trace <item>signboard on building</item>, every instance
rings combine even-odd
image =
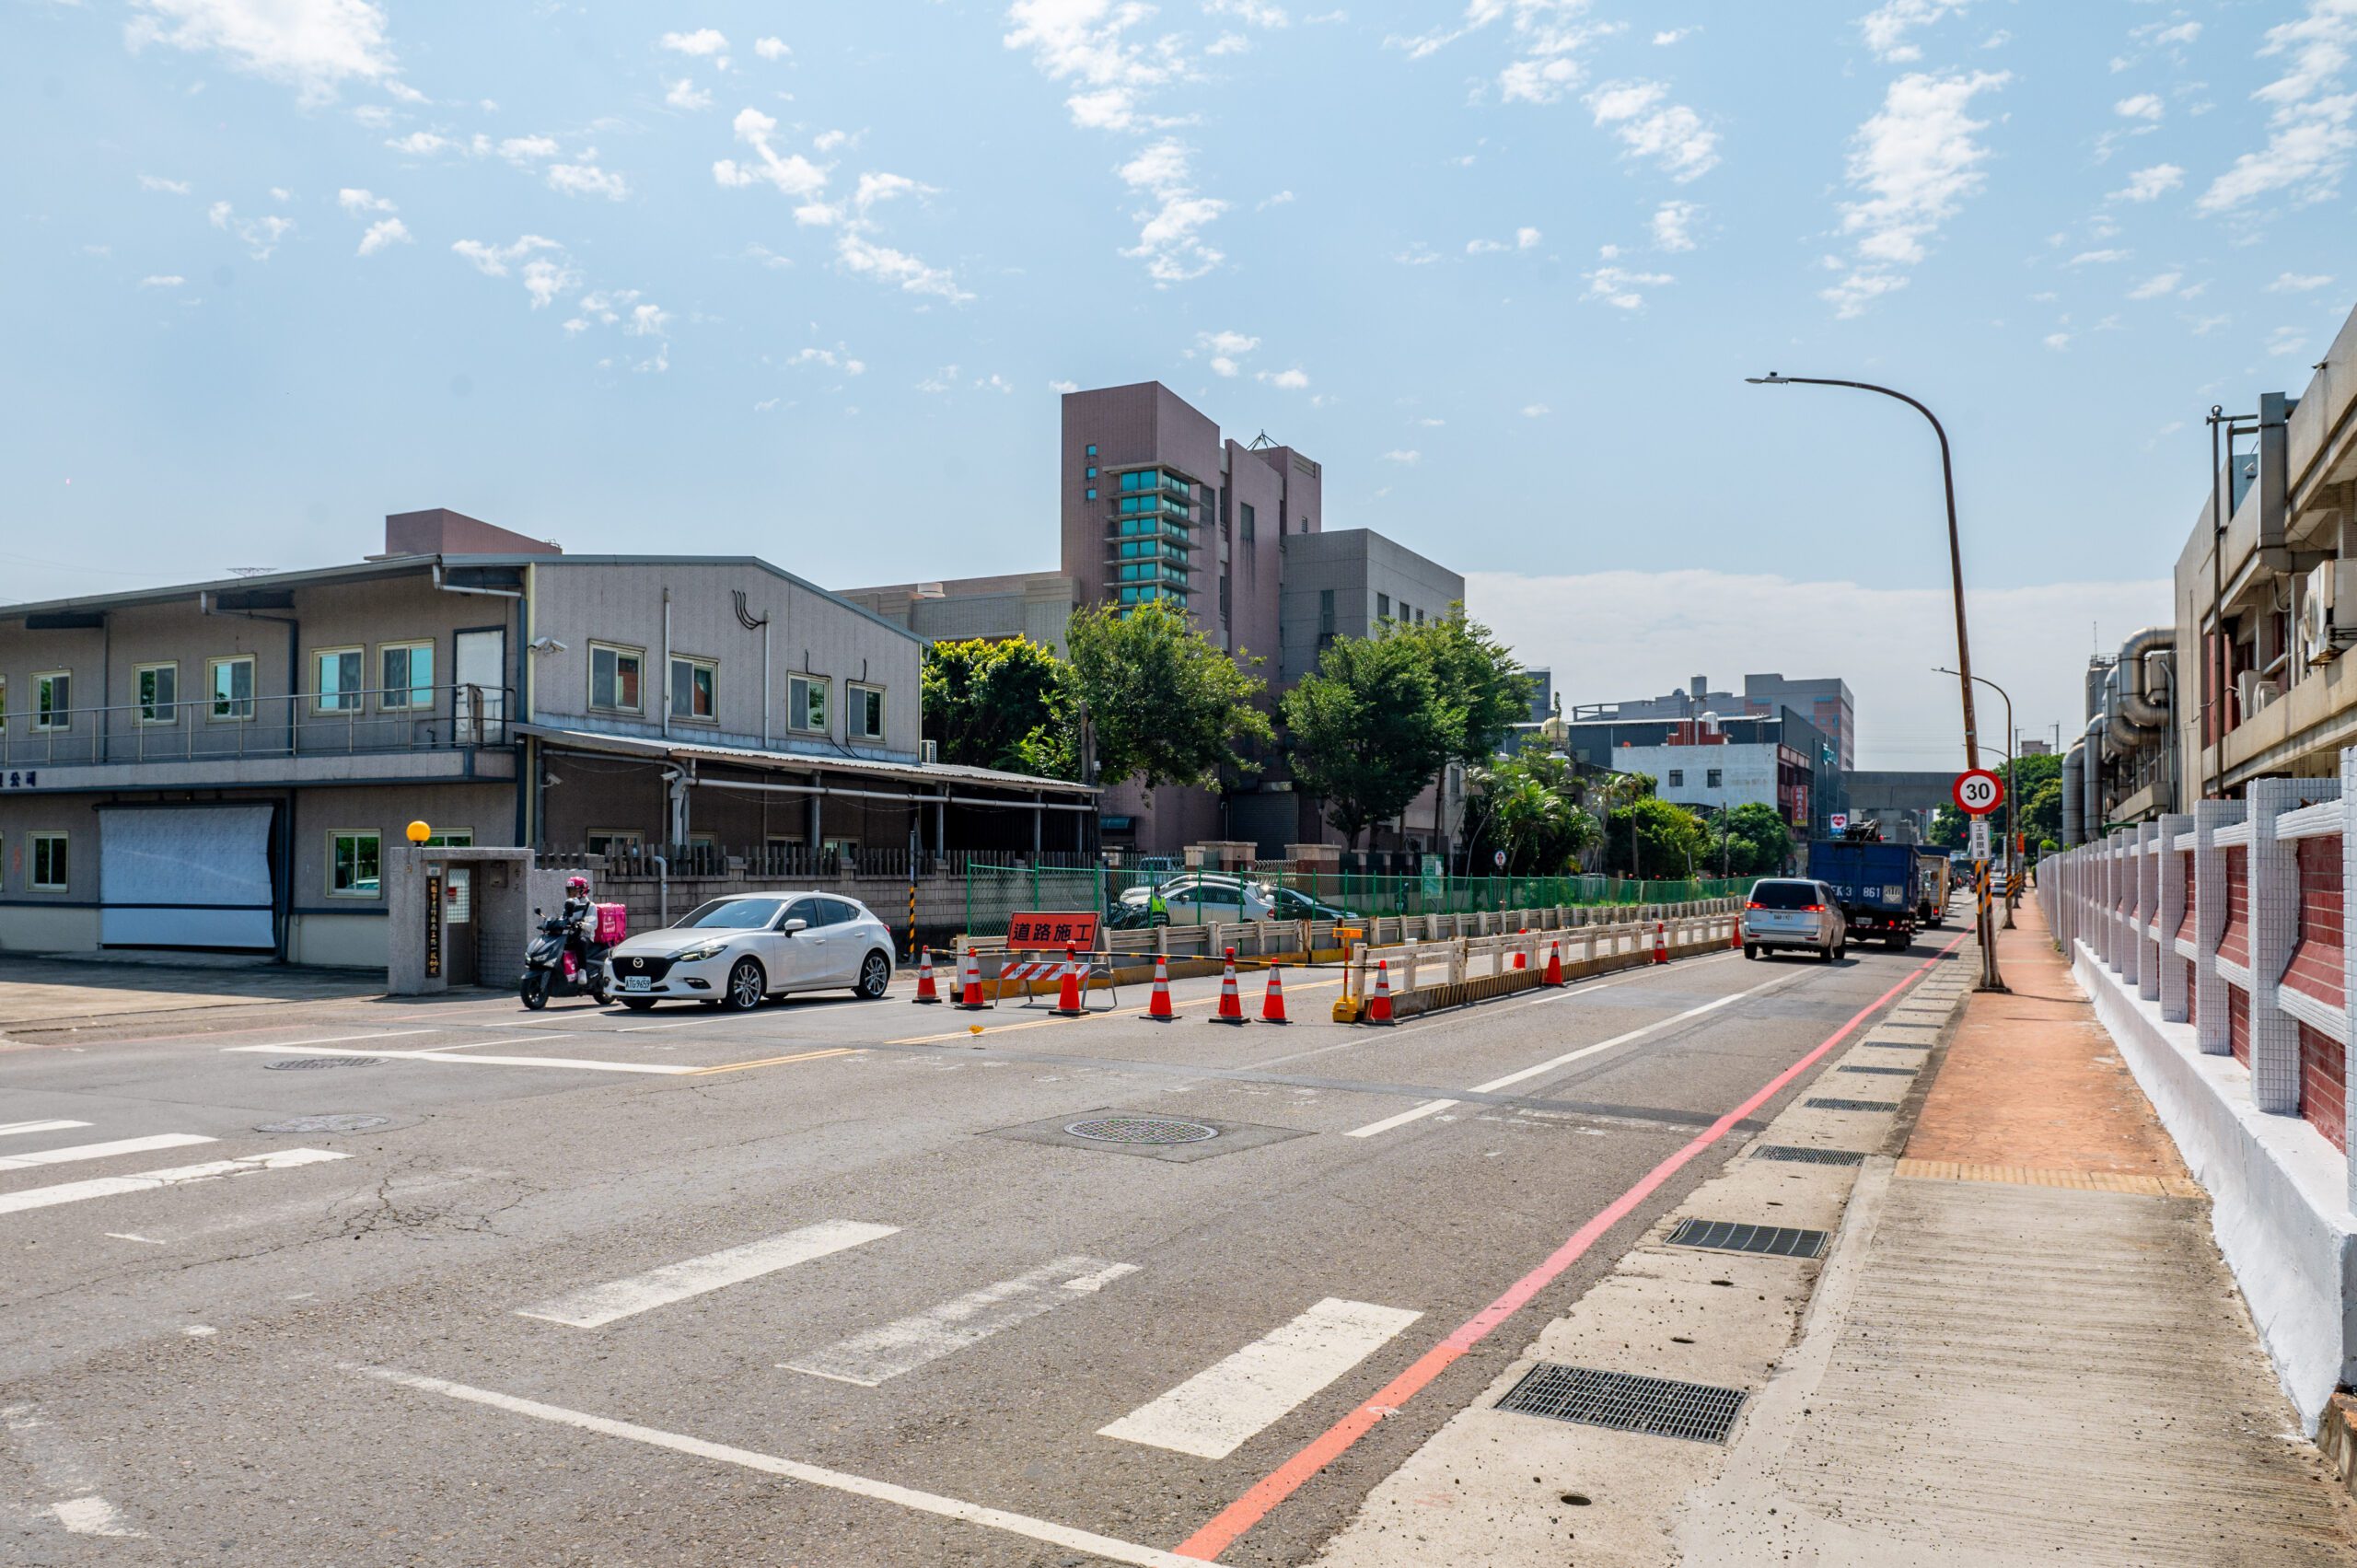
[[[442,972],[442,912],[444,878],[439,869],[428,872],[424,905],[424,973],[429,978],[438,978]]]
[[[1829,832],[1837,836],[1846,833],[1849,823],[1848,814],[1843,812],[1830,813],[1829,819]]]

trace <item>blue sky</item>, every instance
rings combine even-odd
[[[1956,751],[1936,597],[1945,570],[1933,447],[1912,413],[1855,394],[1745,387],[1761,370],[1896,380],[1942,411],[1955,438],[1983,669],[2014,686],[2023,726],[2077,726],[2076,659],[2168,609],[2165,577],[2202,494],[2207,405],[2302,386],[2351,302],[2347,194],[2357,0],[2210,4],[1896,0],[1878,6],[1475,0],[1470,6],[1240,0],[417,6],[389,0],[11,0],[5,250],[20,308],[0,394],[14,503],[0,563],[19,598],[352,558],[376,546],[381,513],[443,504],[580,549],[748,549],[837,585],[1052,565],[1056,387],[1162,378],[1244,436],[1263,429],[1326,461],[1329,527],[1373,526],[1470,575],[1474,604],[1587,701],[1770,668],[1852,680],[1868,765],[1933,765]]]

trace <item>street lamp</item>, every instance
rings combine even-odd
[[[1984,677],[1974,676],[1970,679],[1996,691],[2005,703],[2007,744],[2005,752],[2007,841],[2003,858],[2010,873],[2016,864],[2015,843],[2020,840],[2019,815],[2021,805],[2017,790],[2014,744],[2015,733],[2009,694],[2000,686]],[[2003,902],[2003,925],[2006,930],[2014,928],[2014,912],[2009,877],[2008,894]],[[1934,666],[1934,673],[1957,674],[1956,670]]]
[[[1913,398],[1888,387],[1846,379],[1789,377],[1772,371],[1763,377],[1747,377],[1747,384],[1784,386],[1798,385],[1838,387],[1874,392],[1905,403],[1922,414],[1933,428],[1940,448],[1950,554],[1965,748],[1968,768],[1977,765],[1978,741],[1958,529],[1950,446],[1943,425],[1928,407]],[[1977,917],[1977,933],[1981,947],[1981,975],[1976,990],[1997,992],[2008,991],[1999,973],[1984,871]]]

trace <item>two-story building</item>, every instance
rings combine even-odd
[[[755,557],[580,556],[443,509],[388,517],[384,552],[356,563],[0,609],[0,949],[54,951],[112,947],[243,950],[305,963],[381,965],[388,956],[381,858],[413,819],[429,823],[435,842],[652,857],[680,867],[728,858],[783,877],[847,863],[898,869],[953,849],[1079,852],[1093,848],[1093,792],[1072,783],[929,763],[919,738],[923,639]]]

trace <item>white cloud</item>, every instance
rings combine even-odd
[[[1076,382],[1066,379],[1051,380],[1048,385],[1051,391],[1060,394],[1069,394],[1080,390]]]
[[[2164,112],[2164,101],[2155,94],[2144,93],[2119,100],[2113,106],[2115,113],[2124,118],[2142,121],[2157,122],[2162,119]]]
[[[1666,47],[1674,45],[1694,35],[1700,29],[1691,27],[1656,31],[1651,41],[1656,46]]]
[[[1887,0],[1886,4],[1858,20],[1863,40],[1877,59],[1888,63],[1910,63],[1922,57],[1921,48],[1908,40],[1910,32],[1930,27],[1946,16],[1966,10],[1970,0]]]
[[[2309,292],[2329,285],[2334,280],[2330,274],[2299,274],[2284,272],[2267,286],[2268,292],[2287,293]]]
[[[465,145],[433,132],[416,131],[399,138],[386,140],[385,145],[395,151],[416,157],[432,157],[447,151],[465,152]]]
[[[804,347],[785,362],[789,365],[818,364],[853,376],[863,375],[867,366],[862,361],[844,353],[840,343],[836,349],[810,346]]]
[[[2005,72],[1945,75],[1909,74],[1889,84],[1881,109],[1862,125],[1852,143],[1845,175],[1861,198],[1842,204],[1841,230],[1852,238],[1853,252],[1843,281],[1820,292],[1841,318],[1856,317],[1877,297],[1906,285],[1906,272],[1927,255],[1927,243],[1985,181],[1979,167],[1988,153],[1973,137],[1987,122],[1971,120],[1968,111],[1976,95],[2003,87],[2011,77]]]
[[[2357,94],[2340,92],[2340,74],[2357,44],[2357,6],[2349,0],[2312,0],[2304,17],[2268,29],[2259,58],[2290,57],[2286,72],[2251,95],[2270,107],[2269,144],[2262,151],[2240,155],[2233,168],[2216,177],[2196,203],[2205,215],[2230,211],[2271,192],[2290,190],[2297,205],[2331,197],[2357,139],[2350,122],[2357,108]]]
[[[497,246],[467,238],[454,243],[450,249],[489,277],[506,277],[521,263],[522,279],[534,310],[546,307],[561,292],[578,285],[582,279],[554,240],[528,233],[508,245]],[[539,254],[543,251],[557,251],[555,259]],[[567,330],[578,330],[571,322]]]
[[[815,135],[812,139],[814,148],[822,153],[832,151],[849,143],[852,139],[851,134],[839,129],[832,129]]]
[[[1263,211],[1272,207],[1293,203],[1296,199],[1295,192],[1289,189],[1280,191],[1256,203],[1255,211]]]
[[[582,154],[583,161],[571,164],[553,164],[547,169],[546,181],[550,188],[567,194],[601,196],[615,201],[624,200],[630,192],[627,181],[621,175],[603,170],[591,160],[597,156],[594,148]]]
[[[1525,406],[1519,411],[1524,418],[1543,418],[1551,412],[1550,406],[1543,403],[1531,403]]]
[[[1496,74],[1501,101],[1545,104],[1556,101],[1575,89],[1585,76],[1579,53],[1592,40],[1619,29],[1617,24],[1585,21],[1589,0],[1469,0],[1458,24],[1421,35],[1386,37],[1386,47],[1403,49],[1411,60],[1425,58],[1462,38],[1483,30],[1502,19],[1509,21],[1509,46],[1514,57]]]
[[[368,190],[360,188],[343,188],[339,191],[338,203],[342,209],[349,215],[359,215],[373,212],[392,212],[398,210],[390,200],[377,196]]]
[[[698,110],[711,107],[714,100],[711,92],[697,88],[691,78],[683,78],[668,83],[665,101],[670,106],[687,110]]]
[[[1175,35],[1165,35],[1146,44],[1129,38],[1130,31],[1153,15],[1153,6],[1130,0],[1016,0],[1007,11],[1012,29],[1002,38],[1005,48],[1030,51],[1035,67],[1051,80],[1074,84],[1065,105],[1074,123],[1085,128],[1127,130],[1156,123],[1141,110],[1141,95],[1186,74],[1180,41]]]
[[[1199,193],[1193,187],[1190,150],[1175,140],[1166,139],[1147,146],[1116,170],[1124,184],[1159,204],[1138,210],[1133,215],[1141,225],[1137,246],[1124,250],[1122,255],[1144,261],[1150,276],[1159,285],[1191,280],[1212,271],[1225,259],[1222,252],[1203,242],[1200,232],[1227,209],[1228,203]]]
[[[727,38],[716,29],[704,28],[691,32],[666,32],[658,41],[658,46],[665,50],[697,58],[724,58],[730,47]]]
[[[767,181],[784,195],[804,201],[794,212],[796,222],[806,226],[836,227],[836,260],[842,271],[911,292],[962,302],[974,296],[958,286],[952,273],[869,238],[877,228],[869,215],[877,205],[903,194],[931,194],[931,189],[905,176],[886,172],[861,173],[850,200],[829,203],[816,199],[829,183],[830,174],[797,153],[780,156],[770,140],[778,124],[774,119],[749,106],[732,122],[736,137],[754,149],[761,161],[756,165],[724,159],[714,164],[714,180],[723,186],[741,187]]]
[[[1437,262],[1441,258],[1439,254],[1419,240],[1407,250],[1394,254],[1392,260],[1399,264],[1411,266],[1426,266]]]
[[[1435,417],[1424,416],[1412,422],[1421,427],[1429,428],[1437,428],[1444,427],[1446,423],[1445,419]]]
[[[2130,173],[2128,186],[2110,194],[2107,200],[2121,200],[2137,203],[2148,203],[2183,184],[2186,171],[2179,166],[2165,162]]]
[[[360,240],[356,254],[365,257],[393,244],[413,243],[413,238],[399,217],[389,217],[372,224]]]
[[[2200,318],[2188,318],[2193,335],[2206,335],[2231,323],[2233,318],[2225,313]]]
[[[900,287],[902,291],[936,296],[958,303],[973,298],[972,295],[960,289],[948,271],[929,266],[918,258],[870,241],[858,233],[847,229],[838,238],[837,261],[845,271]]]
[[[1270,29],[1283,29],[1289,25],[1290,18],[1284,9],[1265,0],[1203,0],[1204,14],[1233,17],[1247,25]]]
[[[1650,223],[1655,245],[1659,250],[1674,252],[1692,250],[1696,244],[1691,232],[1692,224],[1702,209],[1695,203],[1672,200],[1657,208]]]
[[[2171,271],[2159,273],[2135,285],[2129,291],[2128,297],[2132,300],[2144,300],[2165,297],[2176,292],[2184,276],[2181,272]]]
[[[133,0],[136,13],[124,28],[125,41],[133,51],[155,43],[195,52],[218,52],[234,69],[296,87],[302,103],[316,106],[334,99],[337,87],[348,79],[391,83],[398,69],[387,40],[385,11],[366,0]]]
[[[1535,227],[1524,226],[1516,229],[1515,238],[1512,242],[1481,238],[1469,241],[1465,249],[1467,254],[1484,254],[1535,249],[1541,241],[1541,232]]]
[[[1259,347],[1260,339],[1229,331],[1197,333],[1196,347],[1186,352],[1190,358],[1200,353],[1207,355],[1210,368],[1222,377],[1233,377],[1240,372],[1239,360]]]
[[[2059,352],[2066,348],[2072,339],[2072,334],[2065,331],[2058,331],[2047,335],[2042,341],[2045,347],[2049,350]]]
[[[137,179],[141,188],[147,191],[182,195],[191,194],[192,187],[191,182],[170,180],[142,173]]]
[[[213,227],[234,234],[246,247],[251,259],[259,261],[268,260],[281,241],[296,228],[296,221],[275,215],[268,215],[253,219],[238,219],[231,203],[218,200],[208,208],[208,220]]]
[[[2270,355],[2287,355],[2299,352],[2306,343],[2306,335],[2304,330],[2293,326],[2280,326],[2273,330],[2266,347]]]
[[[1639,272],[1606,264],[1584,275],[1589,285],[1583,298],[1627,310],[1640,309],[1643,304],[1643,289],[1674,285],[1674,276],[1663,273]]]
[[[2077,253],[2061,264],[2066,267],[2111,264],[2131,258],[2133,252],[2128,250],[2113,248],[2089,250]]]
[[[1608,83],[1585,99],[1598,128],[1609,127],[1625,147],[1624,156],[1655,159],[1678,183],[1691,181],[1717,164],[1717,134],[1707,129],[1697,112],[1685,105],[1665,102],[1669,89],[1663,83],[1645,81]]]
[[[766,181],[789,197],[808,197],[826,188],[828,174],[796,152],[780,157],[770,143],[778,122],[756,109],[747,107],[733,121],[734,136],[754,149],[761,161],[756,167],[741,164],[726,158],[714,163],[714,180],[724,186],[740,187]]]
[[[496,145],[500,157],[521,167],[534,161],[554,157],[560,151],[559,144],[552,138],[545,135],[535,134],[503,139]]]
[[[783,40],[772,36],[766,36],[756,40],[753,47],[757,55],[764,60],[774,61],[791,54],[792,51]]]
[[[1222,57],[1246,52],[1250,47],[1250,39],[1243,33],[1229,32],[1221,34],[1210,44],[1204,48],[1203,52],[1207,57]]]
[[[1309,384],[1309,377],[1298,367],[1274,373],[1264,371],[1256,374],[1256,379],[1262,383],[1281,389],[1296,390],[1306,389]]]
[[[1392,449],[1382,454],[1385,460],[1402,465],[1414,465],[1421,461],[1422,455],[1420,451],[1413,449]]]
[[[1756,668],[1759,649],[1772,646],[1784,668],[1843,669],[1862,716],[1859,766],[1871,769],[1953,767],[1961,750],[1956,680],[1930,672],[1954,650],[1928,628],[1953,627],[1955,615],[1945,581],[1902,588],[1691,569],[1546,576],[1469,572],[1467,598],[1526,665],[1577,671],[1584,699],[1662,690],[1666,671]],[[1985,648],[2004,648],[2016,718],[2033,735],[2060,720],[2067,736],[2082,722],[2089,622],[2117,631],[2169,621],[2172,586],[2165,575],[2148,581],[2053,582],[2036,587],[1968,592],[1971,630]],[[1859,647],[1907,648],[1924,656],[1859,660]],[[1829,530],[1818,548],[1838,548],[1838,537]]]
[[[185,278],[180,275],[151,275],[142,279],[139,286],[144,288],[159,287],[168,288],[180,286],[186,282]]]

